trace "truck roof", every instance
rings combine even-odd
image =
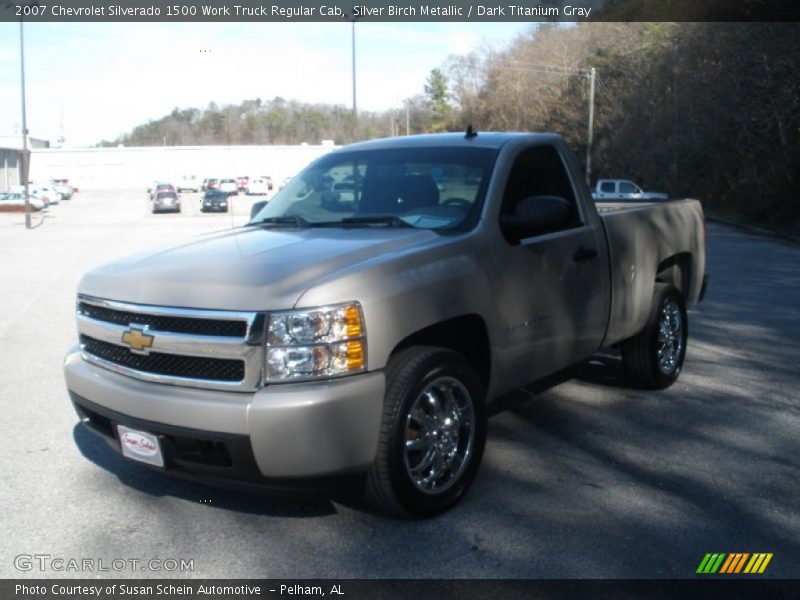
[[[532,142],[537,141],[548,141],[552,142],[562,139],[557,134],[549,133],[501,132],[479,132],[473,137],[467,138],[463,132],[455,133],[425,134],[384,138],[355,143],[345,146],[337,151],[366,150],[409,147],[439,147],[443,146],[452,147],[478,147],[498,149],[511,140],[527,138]]]

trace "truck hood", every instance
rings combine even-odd
[[[163,246],[109,263],[89,271],[82,279],[78,288],[79,293],[106,299],[143,304],[178,307],[251,311],[281,310],[293,307],[303,292],[322,278],[329,279],[339,271],[349,270],[362,263],[390,259],[391,255],[444,242],[445,238],[429,230],[374,227],[347,228],[272,229],[255,226],[208,234],[182,242]],[[331,298],[330,302],[351,300],[351,298]]]

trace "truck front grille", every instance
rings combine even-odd
[[[262,382],[265,314],[256,312],[207,310],[134,304],[79,295],[77,305],[77,319],[82,358],[89,363],[133,378],[156,383],[231,391],[256,391]]]
[[[80,341],[83,351],[103,360],[122,366],[144,372],[177,377],[215,381],[239,382],[243,380],[245,375],[245,362],[240,360],[185,356],[153,352],[145,356],[131,353],[128,348],[98,340],[85,335],[80,335]]]
[[[148,326],[153,329],[168,332],[193,334],[198,335],[242,337],[246,336],[248,323],[242,320],[205,319],[173,316],[158,315],[124,311],[96,305],[85,302],[78,302],[78,313],[97,320],[127,326],[132,323]]]

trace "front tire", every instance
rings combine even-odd
[[[402,351],[391,358],[386,370],[386,390],[377,457],[368,474],[365,492],[365,500],[383,512],[405,517],[430,517],[443,513],[454,505],[465,495],[476,475],[482,458],[486,437],[485,393],[472,365],[460,354],[444,348],[417,346]]]
[[[664,283],[656,283],[650,310],[646,324],[642,332],[622,343],[622,355],[624,367],[629,380],[638,386],[648,389],[665,389],[674,383],[679,377],[685,357],[688,334],[688,324],[684,299],[679,290],[672,285]]]

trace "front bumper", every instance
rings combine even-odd
[[[215,391],[139,381],[84,362],[76,346],[66,357],[64,369],[67,388],[84,425],[102,436],[119,452],[115,423],[156,434],[165,441],[165,471],[214,483],[255,483],[270,487],[270,480],[289,480],[314,479],[365,471],[373,461],[377,450],[384,391],[384,374],[376,372],[323,382],[271,385],[252,393]],[[186,452],[195,456],[203,448],[217,447],[218,452],[187,463]]]

